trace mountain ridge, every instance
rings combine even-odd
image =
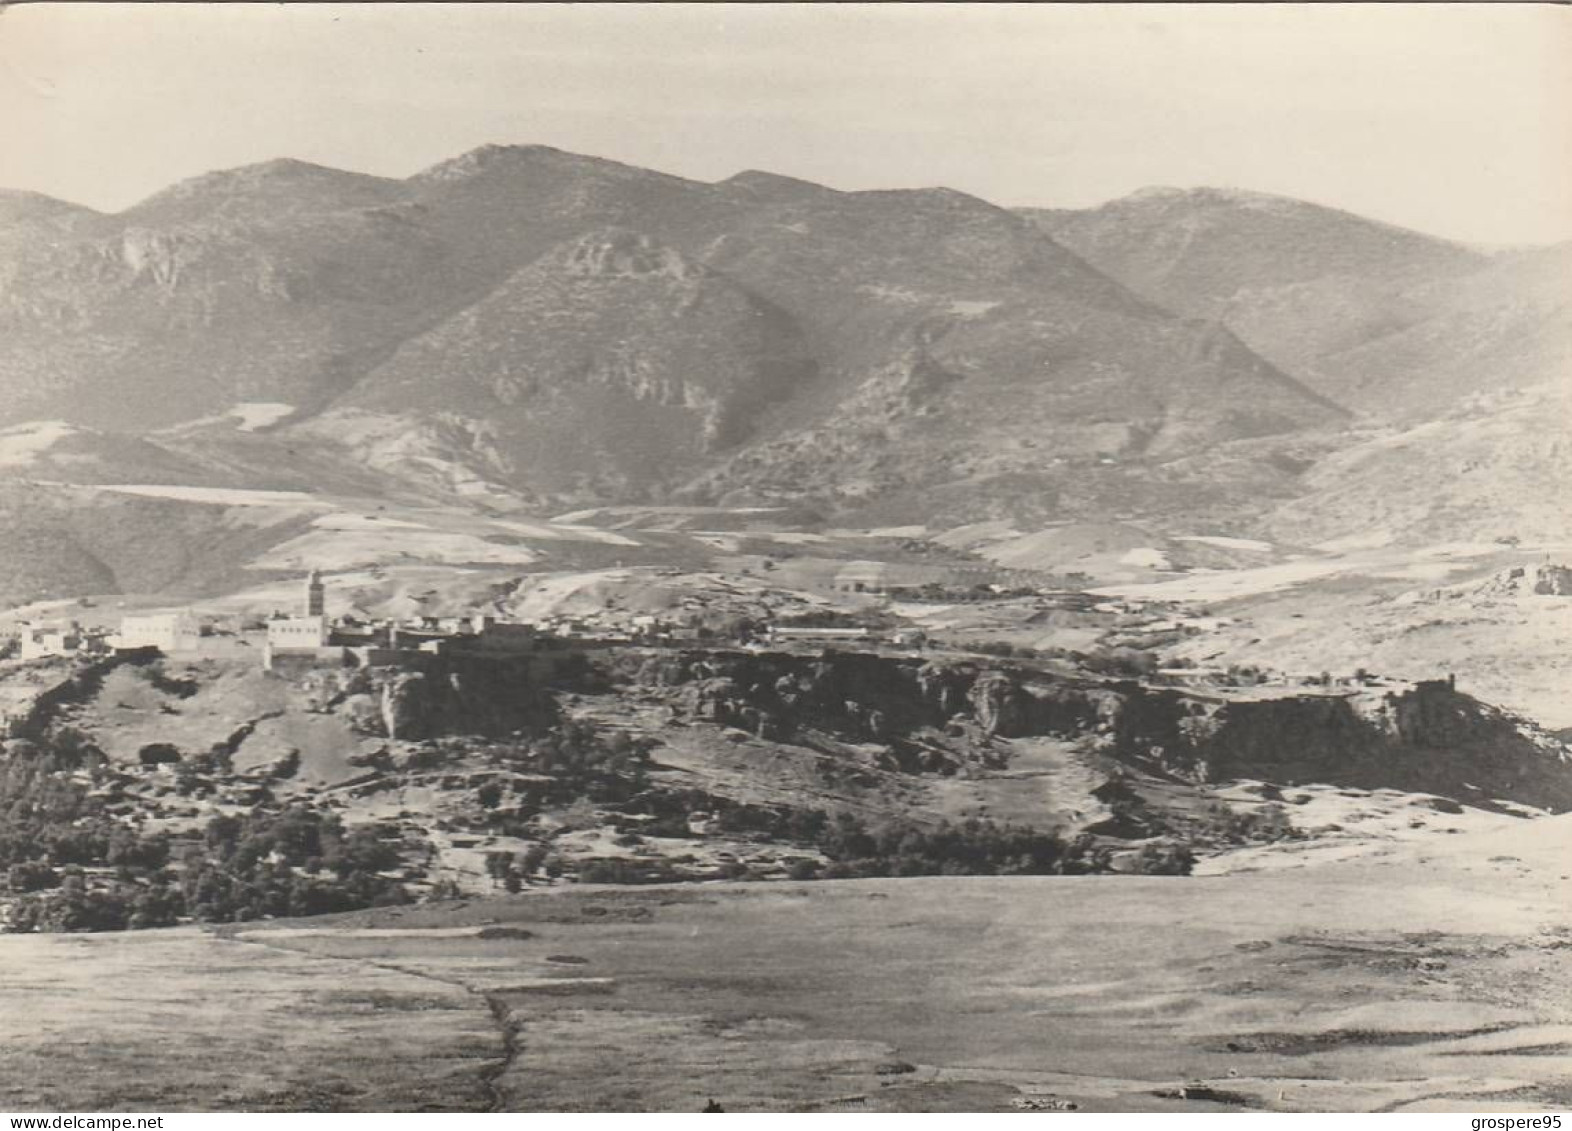
[[[1032,524],[1112,516],[1177,526],[1235,505],[1246,523],[1324,480],[1303,479],[1300,450],[1335,451],[1354,411],[1428,420],[1496,381],[1523,385],[1572,356],[1561,287],[1570,246],[1491,255],[1338,210],[1250,190],[1148,188],[1093,209],[1013,210],[947,187],[845,191],[754,169],[709,183],[542,145],[484,145],[396,179],[281,158],[188,178],[111,216],[24,194],[0,198],[0,427],[43,419],[144,436],[263,404],[271,423],[245,439],[247,468],[307,453],[331,480],[361,482],[366,467],[390,476],[387,490],[503,492],[554,510],[627,502],[804,504],[827,515],[980,515]],[[174,445],[178,452],[224,432],[200,427]],[[1381,460],[1360,490],[1379,499]],[[167,466],[143,452],[126,466]],[[101,452],[81,466],[113,467]]]
[[[1081,450],[1085,425],[1099,437],[1091,446],[1140,458],[1247,435],[1322,426],[1341,418],[1337,408],[1253,356],[1236,338],[1184,322],[1128,289],[1009,210],[949,188],[840,191],[754,170],[711,184],[544,146],[483,146],[395,181],[283,158],[182,180],[63,245],[35,243],[0,259],[0,324],[14,330],[0,346],[0,392],[11,392],[9,422],[56,417],[96,427],[145,432],[254,401],[289,405],[286,432],[325,412],[368,409],[491,435],[486,476],[509,467],[508,487],[568,505],[616,501],[618,491],[651,489],[634,453],[692,452],[652,478],[658,491],[791,493],[799,476],[809,491],[858,500],[922,469],[924,444],[942,443],[945,463],[997,460],[987,402]],[[713,363],[690,356],[678,401],[703,384],[711,403],[682,424],[624,422],[617,441],[582,445],[621,470],[563,480],[556,473],[576,450],[531,447],[528,419],[495,420],[495,395],[461,408],[459,390],[501,389],[538,354],[601,372],[571,340],[622,350],[633,370],[676,364],[684,349],[672,318],[574,326],[588,262],[563,256],[562,247],[615,230],[633,233],[665,267],[708,279],[688,299],[735,292],[738,316],[705,330]],[[816,464],[893,426],[887,469],[846,493]],[[575,430],[588,436],[621,410],[590,407],[603,382],[552,379]],[[531,331],[521,335],[501,313],[520,286],[536,289]],[[770,393],[748,392],[777,355],[794,377]],[[491,357],[483,372],[445,384],[448,359]],[[1038,461],[1030,447],[1020,446],[1010,466]],[[658,277],[636,269],[648,294]]]

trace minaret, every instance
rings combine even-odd
[[[325,588],[321,578],[320,571],[313,569],[308,576],[306,590],[306,617],[320,617],[325,615]]]

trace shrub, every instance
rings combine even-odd
[[[1135,874],[1148,875],[1190,875],[1195,862],[1194,854],[1187,845],[1149,843],[1142,846],[1136,854],[1132,870]]]
[[[802,858],[792,862],[788,871],[790,879],[800,881],[818,879],[820,868],[817,861],[807,858]]]

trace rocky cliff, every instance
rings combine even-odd
[[[774,653],[716,652],[653,653],[630,650],[605,660],[610,679],[646,689],[667,689],[677,712],[780,739],[815,731],[903,748],[927,732],[972,728],[983,737],[1053,736],[1081,740],[1111,759],[1195,783],[1259,777],[1282,784],[1323,783],[1361,788],[1391,788],[1444,794],[1479,805],[1503,800],[1562,810],[1572,807],[1572,750],[1521,719],[1435,680],[1396,690],[1346,693],[1288,692],[1276,697],[1235,697],[1040,671],[1019,665],[897,658],[851,653],[814,657]]]

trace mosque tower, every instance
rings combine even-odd
[[[320,571],[313,569],[308,576],[306,588],[306,606],[305,615],[309,617],[320,617],[325,615],[325,589],[321,576]]]

